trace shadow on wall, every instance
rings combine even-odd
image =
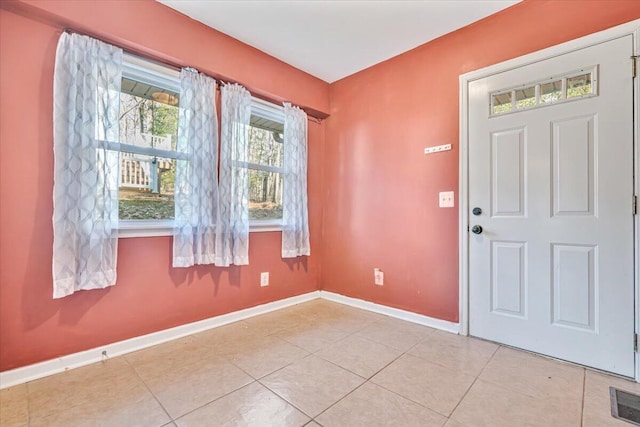
[[[214,295],[217,296],[221,282],[221,278],[224,273],[228,273],[228,284],[239,289],[242,284],[242,267],[233,265],[228,267],[217,267],[210,265],[199,265],[194,267],[182,268],[176,268],[172,267],[172,259],[167,260],[168,270],[168,275],[176,288],[185,285],[191,285],[196,277],[200,280],[207,276],[211,277],[214,287]],[[170,259],[171,254],[168,255]]]
[[[298,257],[294,258],[289,258],[283,259],[283,261],[292,272],[296,270],[299,271],[302,269],[305,273],[309,271],[308,270],[307,257]]]

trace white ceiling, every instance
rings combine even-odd
[[[322,0],[232,0],[157,0],[162,3],[184,14],[328,82],[335,81],[390,58],[508,7],[518,2],[506,0],[416,0],[412,1]]]

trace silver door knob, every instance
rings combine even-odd
[[[483,228],[479,225],[474,225],[471,229],[471,231],[475,234],[481,234],[483,232]]]

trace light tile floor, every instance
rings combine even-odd
[[[639,384],[480,340],[455,335],[323,300],[305,303],[116,358],[0,391],[0,426],[305,426],[444,426],[448,427],[501,426],[629,426],[610,417],[608,386],[613,385],[640,394]]]

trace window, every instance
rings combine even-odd
[[[252,113],[250,118],[248,163],[249,187],[248,199],[249,205],[249,217],[252,229],[263,227],[276,227],[281,224],[282,214],[283,179],[284,171],[284,115],[282,107],[254,98],[252,102]]]
[[[178,106],[180,89],[179,72],[169,68],[125,53],[122,66],[122,77],[120,90],[119,141],[110,141],[99,128],[98,138],[106,141],[108,148],[118,152],[118,174],[119,226],[121,237],[152,235],[169,235],[174,217],[174,187],[176,162],[183,157],[176,150],[179,110]]]
[[[119,124],[120,128],[120,143],[118,189],[119,203],[119,220],[124,221],[134,221],[141,225],[140,221],[174,220],[174,187],[176,163],[179,156],[176,150],[178,123],[179,84],[178,75],[176,71],[134,57],[125,57],[121,87]],[[128,226],[137,226],[129,222]]]
[[[120,97],[119,129],[120,133],[118,190],[120,230],[120,237],[170,235],[174,217],[174,190],[176,163],[183,157],[176,149],[178,128],[180,83],[177,71],[137,57],[125,55]],[[282,107],[253,98],[249,132],[249,149],[247,166],[249,179],[248,198],[251,231],[280,229],[282,217],[282,204],[284,173],[284,113]]]
[[[494,116],[575,100],[589,97],[597,96],[597,66],[594,66],[535,82],[508,89],[501,89],[490,94],[490,116]]]

